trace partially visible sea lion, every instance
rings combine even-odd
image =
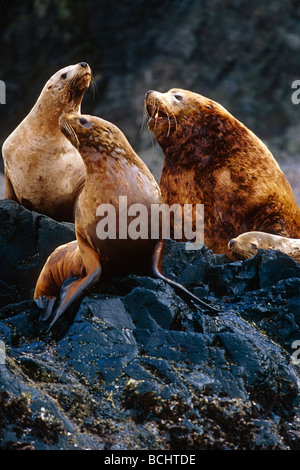
[[[295,200],[291,187],[273,156],[262,141],[218,103],[190,91],[179,89],[172,89],[166,94],[151,90],[145,96],[145,106],[150,117],[148,125],[165,156],[160,185],[164,202],[168,204],[204,204],[204,244],[217,253],[230,254],[227,245],[229,239],[244,232],[251,231],[262,231],[294,238],[300,237],[300,209]]]
[[[179,284],[165,277],[160,270],[165,239],[150,237],[152,224],[151,205],[161,203],[161,193],[158,185],[147,167],[134,151],[124,135],[116,126],[102,119],[88,115],[68,114],[60,117],[60,126],[63,133],[78,149],[86,167],[86,180],[76,206],[75,221],[76,242],[72,242],[56,249],[48,259],[37,282],[34,298],[39,306],[45,309],[44,318],[48,319],[53,308],[53,303],[60,293],[60,301],[49,328],[53,325],[62,314],[93,285],[102,277],[114,275],[125,275],[129,273],[148,274],[152,272],[190,298],[212,310],[216,310],[192,294]],[[127,231],[131,223],[135,218],[130,210],[135,207],[139,212],[141,205],[147,209],[146,220],[148,237],[129,237]],[[116,215],[110,221],[115,229],[115,236],[100,236],[97,227],[99,223],[99,216],[105,213]],[[120,197],[126,197],[128,210],[120,216]],[[62,288],[64,281],[73,277],[77,278]]]
[[[77,240],[73,241],[57,247],[46,261],[40,274],[35,287],[34,298],[38,306],[44,310],[43,319],[47,320],[51,315],[55,302],[59,298],[62,286],[67,279],[74,280],[80,277],[83,273],[84,268],[78,245]]]
[[[61,132],[58,121],[63,112],[80,112],[82,99],[91,82],[91,69],[87,63],[82,62],[64,68],[55,73],[45,85],[33,108],[25,118],[5,141],[2,148],[6,179],[5,188],[5,198],[15,200],[27,208],[46,215],[56,220],[74,221],[74,204],[85,178],[85,168],[81,157],[78,151]]]
[[[300,239],[294,239],[257,231],[243,233],[236,238],[229,240],[228,247],[233,256],[238,259],[248,259],[255,255],[259,249],[268,250],[278,250],[288,255],[293,258],[300,264]]]

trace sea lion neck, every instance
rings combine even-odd
[[[85,165],[87,173],[90,174],[100,170],[105,174],[108,170],[115,171],[120,171],[121,168],[129,167],[133,165],[140,167],[140,163],[133,152],[129,152],[129,149],[126,150],[121,147],[108,148],[100,145],[96,146],[91,144],[84,143],[80,143],[79,150]]]
[[[177,166],[188,168],[196,165],[198,169],[211,166],[233,162],[238,159],[257,148],[258,160],[260,153],[260,147],[263,145],[252,132],[237,120],[228,115],[228,119],[220,119],[218,116],[215,120],[210,119],[209,124],[202,120],[198,126],[193,125],[187,118],[182,125],[178,124],[177,132],[164,137],[162,136],[157,140],[165,156],[165,163],[171,168]]]
[[[35,119],[42,120],[46,123],[48,127],[59,130],[59,119],[62,113],[80,113],[81,108],[81,104],[69,103],[66,105],[65,101],[50,99],[46,101],[44,97],[43,100],[38,99],[38,100],[32,109],[30,113]]]

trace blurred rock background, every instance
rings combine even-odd
[[[148,165],[159,180],[163,156],[147,129],[143,106],[144,93],[149,89],[167,90],[173,87],[187,88],[218,101],[256,133],[270,147],[286,174],[300,204],[300,105],[292,104],[292,82],[300,78],[300,4],[295,0],[260,2],[253,0],[113,0],[36,0],[16,1],[0,0],[0,79],[6,81],[6,105],[1,105],[0,146],[10,133],[27,114],[35,102],[44,84],[54,72],[67,65],[81,61],[87,61],[93,69],[96,87],[87,91],[81,111],[101,116],[113,122],[121,128],[135,149]]]

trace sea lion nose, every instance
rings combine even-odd
[[[229,243],[229,248],[233,248],[232,247],[236,242],[236,240],[235,239],[231,239]]]
[[[146,94],[145,95],[145,99],[147,99],[149,94],[153,93],[155,91],[153,90],[148,90]]]
[[[88,67],[88,64],[85,62],[81,62],[80,65],[81,67],[86,68]]]

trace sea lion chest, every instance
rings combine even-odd
[[[160,204],[161,200],[160,190],[150,174],[142,169],[124,159],[121,161],[115,160],[99,167],[99,162],[92,165],[88,172],[84,188],[79,198],[75,216],[77,236],[84,238],[98,253],[104,273],[111,272],[121,273],[132,272],[149,272],[154,247],[158,240],[151,237],[151,205]]]

